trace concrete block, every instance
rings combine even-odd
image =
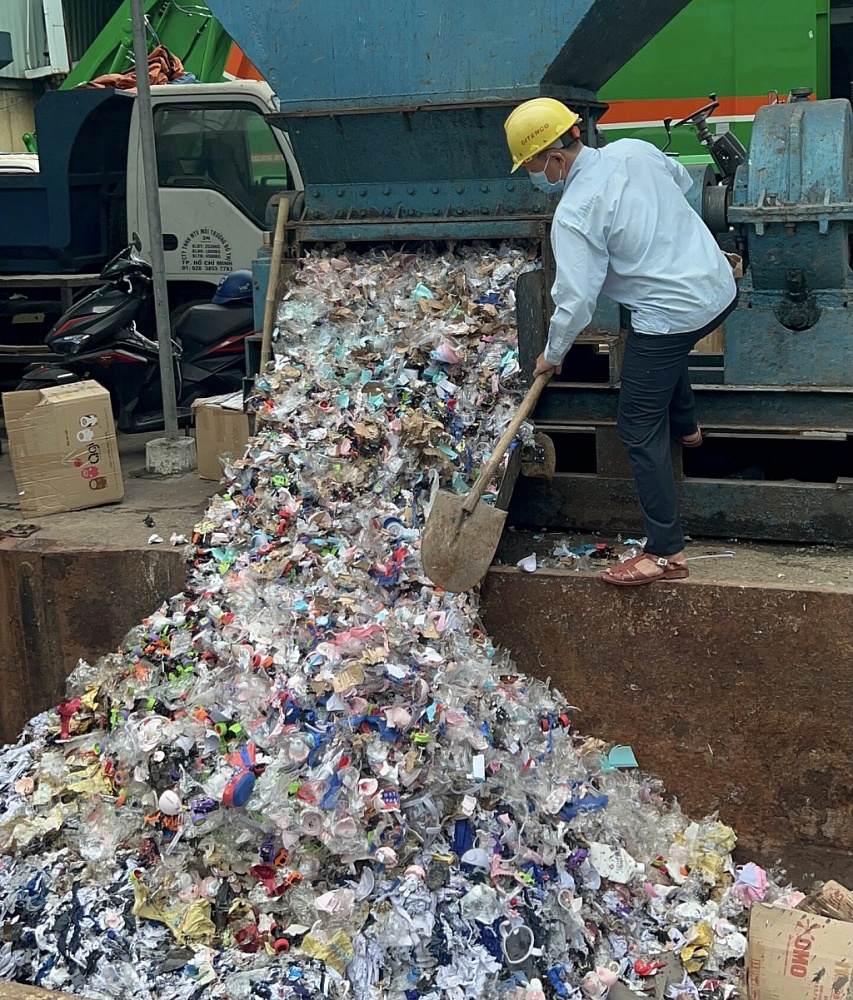
[[[195,470],[197,461],[195,440],[190,437],[180,437],[175,441],[171,441],[166,438],[158,438],[146,443],[146,472],[158,475],[172,475],[186,473]]]

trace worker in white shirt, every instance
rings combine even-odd
[[[607,569],[603,576],[608,583],[627,587],[688,577],[670,450],[670,437],[690,448],[702,444],[687,367],[688,355],[698,341],[720,325],[737,304],[737,291],[730,266],[711,234],[683,196],[693,183],[684,167],[644,141],[624,139],[600,149],[588,148],[580,141],[579,116],[554,98],[536,98],[516,108],[504,123],[514,171],[523,165],[536,188],[562,197],[555,211],[551,235],[557,271],[551,294],[555,305],[545,350],[538,358],[534,375],[558,371],[575,338],[590,323],[600,292],[627,308],[631,321],[622,364],[617,426],[634,474],[647,537],[643,553]]]

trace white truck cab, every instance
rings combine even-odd
[[[39,173],[39,159],[37,154],[29,153],[14,153],[0,152],[0,174]]]
[[[275,216],[271,199],[285,191],[294,200],[304,187],[287,135],[266,122],[265,115],[278,109],[276,100],[268,84],[252,81],[236,81],[225,84],[173,85],[152,87],[164,248],[168,281],[217,283],[222,276],[237,268],[249,268],[263,242],[263,233],[273,227]],[[144,189],[137,103],[132,116],[127,165],[127,229],[140,233],[144,247],[149,243]]]

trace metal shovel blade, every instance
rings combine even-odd
[[[421,537],[421,556],[425,573],[434,584],[451,593],[460,593],[470,590],[482,580],[491,564],[501,537],[507,514],[479,500],[471,515],[463,509],[466,496],[456,496],[447,492],[438,492]]]

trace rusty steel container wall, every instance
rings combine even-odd
[[[492,568],[484,581],[481,611],[484,624],[496,642],[509,649],[522,671],[550,680],[579,711],[573,721],[579,730],[634,749],[641,768],[661,777],[688,814],[697,817],[715,812],[738,832],[741,858],[783,865],[796,884],[815,876],[853,883],[853,781],[849,766],[853,745],[849,722],[853,706],[849,679],[853,642],[847,624],[853,615],[853,592],[804,587],[686,582],[615,593],[593,575],[544,570],[530,576],[514,568]]]
[[[26,984],[4,981],[0,981],[0,1000],[80,1000],[76,996],[68,993],[44,989]]]
[[[184,588],[187,568],[177,549],[102,549],[42,541],[37,536],[28,540],[0,540],[0,647],[0,743],[16,741],[27,719],[56,705],[64,696],[66,679],[81,657],[91,662],[116,648],[129,630],[157,608],[164,599]]]
[[[409,0],[390,4],[381,0],[355,0],[342,6],[338,0],[296,0],[284,4],[273,0],[209,0],[210,10],[275,90],[286,112],[381,107],[414,107],[429,104],[473,104],[498,100],[519,100],[542,92],[558,96],[567,87],[591,92],[600,87],[688,3],[683,0],[535,0],[520,7],[514,0],[492,0],[487,4],[466,0],[451,0],[430,4]]]

